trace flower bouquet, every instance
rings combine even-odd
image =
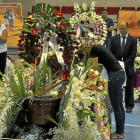
[[[140,102],[140,87],[136,88],[134,88],[133,92],[134,90],[134,101],[136,102]],[[125,100],[125,91],[123,91],[123,100]]]
[[[92,63],[92,59],[89,59],[86,65],[87,66],[78,66],[73,69],[72,70],[70,74],[70,79],[69,83],[65,92],[65,96],[63,96],[60,104],[59,117],[59,124],[49,117],[47,117],[59,126],[52,129],[48,132],[49,135],[53,134],[53,140],[64,139],[69,139],[67,140],[75,139],[79,139],[83,140],[86,139],[90,140],[95,139],[100,139],[105,140],[109,139],[110,133],[109,126],[107,122],[106,122],[108,118],[107,114],[107,110],[105,108],[105,104],[103,100],[104,99],[107,92],[105,91],[106,81],[107,80],[102,77],[101,77],[99,72],[95,70],[91,69],[93,67]]]
[[[136,57],[134,61],[134,69],[135,71],[139,71],[140,67],[140,57]]]
[[[85,0],[85,1],[81,7],[80,7],[75,0],[74,5],[75,15],[70,19],[70,23],[73,28],[74,26],[77,33],[77,37],[79,37],[82,44],[85,44],[87,41],[87,46],[99,44],[103,45],[105,40],[106,40],[107,34],[107,29],[105,21],[103,21],[102,17],[98,15],[96,15],[95,8],[95,1],[92,0],[91,5],[92,6],[88,7]],[[86,37],[87,24],[90,29],[92,25],[93,32],[89,31],[87,32],[88,36],[88,40]],[[85,37],[80,37],[81,33],[81,31],[85,32]]]
[[[47,61],[41,66],[37,66],[35,67],[30,64],[26,62],[22,59],[23,60],[17,60],[14,65],[13,62],[10,67],[11,72],[9,77],[6,76],[1,73],[3,77],[3,81],[0,81],[0,97],[1,95],[0,106],[1,111],[0,120],[0,137],[6,136],[10,137],[13,131],[20,131],[20,129],[16,126],[15,126],[21,110],[26,110],[25,105],[25,103],[29,107],[34,104],[36,100],[40,102],[40,106],[44,100],[49,100],[50,105],[52,100],[52,102],[57,102],[56,106],[58,106],[60,101],[61,97],[64,94],[61,92],[59,92],[60,87],[60,80],[58,81],[57,82],[56,75],[52,75],[51,69],[47,66]],[[41,121],[41,124],[47,123],[47,120],[43,119],[43,121]],[[35,122],[30,116],[30,118],[32,123]],[[55,107],[56,113],[59,107]],[[44,92],[42,96],[40,95],[43,91]],[[61,91],[65,89],[64,88],[62,89],[61,87]],[[30,114],[29,110],[27,114]],[[42,92],[37,92],[37,91],[41,91]],[[33,107],[37,110],[37,108]],[[42,113],[40,109],[39,109],[41,113]],[[38,119],[38,123],[40,123],[39,121]],[[56,115],[55,113],[54,116]],[[28,115],[27,118],[28,120]]]
[[[69,20],[65,19],[62,11],[55,11],[54,8],[49,5],[50,4],[46,5],[45,3],[37,3],[35,7],[34,12],[27,17],[25,21],[23,30],[21,35],[20,38],[18,46],[19,46],[19,57],[30,63],[34,63],[36,59],[43,61],[43,58],[49,56],[49,57],[47,62],[49,67],[50,66],[53,73],[54,73],[59,70],[63,70],[63,73],[67,75],[69,72],[72,60],[73,53],[77,51],[79,44],[80,46],[80,41],[76,40],[75,36],[76,34],[77,33],[73,30],[75,29],[70,26]],[[75,62],[73,63],[77,63],[78,58],[79,57],[75,56]],[[37,62],[40,63],[40,61]]]

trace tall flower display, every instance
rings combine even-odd
[[[72,70],[70,74],[71,74],[70,80],[65,93],[65,100],[63,97],[62,99],[60,107],[60,119],[61,124],[62,125],[58,124],[58,128],[54,128],[54,130],[49,130],[51,131],[47,134],[53,133],[54,135],[53,140],[62,139],[60,138],[67,139],[78,139],[78,138],[82,140],[86,139],[109,140],[110,132],[108,123],[105,124],[104,121],[107,111],[105,107],[105,104],[103,100],[105,96],[108,93],[104,90],[106,87],[106,79],[105,79],[99,75],[101,74],[97,71],[92,69],[91,62],[92,64],[92,59],[89,59],[86,65],[87,66],[78,66]]]
[[[48,60],[48,65],[51,66],[53,72],[55,72],[58,70],[64,69],[64,72],[69,72],[73,54],[73,52],[77,50],[80,43],[75,37],[76,33],[72,27],[71,26],[68,20],[63,17],[63,15],[62,11],[56,11],[49,5],[46,6],[45,3],[40,3],[36,4],[34,12],[27,17],[25,21],[23,30],[18,44],[19,48],[19,56],[24,59],[28,62],[30,63],[34,63],[36,59],[40,59],[42,53],[50,58]],[[76,55],[75,59],[74,63],[78,63],[76,62],[78,58]]]
[[[81,34],[81,31],[85,32],[86,30],[85,25],[88,24],[89,24],[90,29],[92,26],[93,32],[91,31],[88,32],[89,39],[88,41],[88,45],[92,45],[99,44],[103,45],[106,39],[107,35],[107,29],[105,21],[103,20],[101,16],[97,15],[96,16],[95,7],[95,1],[92,0],[91,5],[90,7],[87,6],[86,1],[86,0],[85,1],[82,6],[82,7],[79,6],[75,0],[74,5],[75,15],[70,19],[70,23],[73,28],[74,26],[77,33],[77,37],[79,37],[80,39],[81,40],[81,43],[86,43],[84,42],[86,41],[81,38],[80,37]]]

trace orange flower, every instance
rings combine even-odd
[[[101,90],[104,91],[105,91],[105,87]]]
[[[35,60],[35,65],[34,63],[30,63],[33,64],[31,65],[35,67],[37,63],[38,59],[37,57]]]
[[[105,131],[107,136],[111,135],[110,134],[110,130],[108,129]]]
[[[90,85],[88,85],[83,88],[86,89],[90,87]]]
[[[94,90],[98,90],[98,86],[93,86],[89,89]]]
[[[99,87],[103,85],[102,84],[100,81],[98,84]]]
[[[88,72],[88,76],[90,77],[90,79],[97,77],[96,76],[94,73],[95,72],[91,72],[89,74]]]
[[[92,79],[87,79],[86,83],[87,82],[88,82]]]

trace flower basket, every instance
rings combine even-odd
[[[52,118],[57,121],[57,119],[56,115],[58,111],[59,107],[59,104],[62,96],[63,96],[66,86],[68,82],[69,81],[62,81],[62,86],[58,89],[62,89],[58,91],[58,95],[57,97],[45,96],[41,97],[43,96],[35,96],[32,101],[32,103],[30,103],[30,99],[27,99],[24,103],[24,108],[23,106],[25,113],[25,119],[27,123],[39,125],[45,125],[51,121],[46,117],[48,116]],[[39,95],[43,93],[44,91],[45,90],[40,90],[42,92]],[[52,90],[54,86],[52,86],[51,88]]]

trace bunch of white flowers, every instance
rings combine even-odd
[[[87,11],[87,7],[86,0],[85,1],[82,6],[83,11]]]
[[[92,0],[90,8],[90,12],[91,11],[95,10],[95,2],[96,1]]]
[[[81,12],[80,6],[78,5],[76,1],[74,3],[74,8],[75,12]]]

